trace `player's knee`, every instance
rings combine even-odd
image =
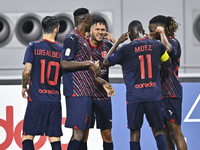
[[[108,130],[102,131],[102,135],[103,141],[108,142],[112,142],[111,130],[109,128]]]
[[[25,140],[33,140],[34,138],[34,136],[30,135],[22,135],[22,142]]]
[[[85,140],[86,136],[86,130],[77,130],[75,131],[74,132],[74,139],[76,139],[76,140],[81,142]]]

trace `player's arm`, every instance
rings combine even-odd
[[[111,86],[113,85],[111,85],[106,81],[103,79],[99,77],[97,77],[95,78],[95,82],[96,82],[101,85],[102,85],[104,89],[107,93],[107,96],[110,97],[115,95],[115,91],[113,87]]]
[[[107,67],[111,66],[108,60],[108,57],[113,54],[116,50],[118,48],[119,44],[123,43],[124,41],[128,39],[128,36],[129,32],[127,32],[121,35],[121,36],[109,51],[105,59],[104,60],[103,65]]]
[[[165,53],[161,56],[160,60],[162,63],[164,67],[170,67],[171,65],[171,59],[168,54],[166,50]]]
[[[79,62],[71,60],[61,60],[61,67],[62,69],[66,69],[72,71],[87,69],[89,67],[94,71],[95,75],[95,76],[99,76],[100,74],[100,70],[98,66],[98,64],[97,66],[94,62],[90,61],[81,61]]]
[[[32,65],[31,63],[25,63],[25,66],[22,73],[22,96],[23,98],[27,98],[27,95],[24,93],[28,92],[27,83],[28,85],[29,78],[31,73]]]
[[[165,30],[164,32],[165,28],[161,26],[159,26],[155,29],[157,30],[155,31],[160,33],[161,41],[165,46],[166,47],[166,51],[169,53],[173,52],[172,51],[172,47],[167,38],[165,34]]]

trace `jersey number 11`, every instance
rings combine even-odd
[[[144,64],[145,66],[144,61],[144,55],[139,55],[140,64],[141,78],[141,79],[145,79],[145,67]],[[148,73],[148,78],[152,78],[152,69],[151,58],[151,54],[146,54],[147,63]]]

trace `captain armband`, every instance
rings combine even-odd
[[[167,61],[169,58],[169,56],[166,50],[165,53],[161,56],[160,60],[163,62]]]

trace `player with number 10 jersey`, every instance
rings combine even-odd
[[[60,79],[61,77],[60,60],[62,50],[62,46],[56,42],[54,42],[48,41],[43,39],[43,40],[38,41],[30,42],[27,48],[24,58],[24,64],[27,62],[32,64],[33,67],[32,67],[30,79],[29,94],[29,101],[34,101],[55,102],[59,102],[60,100]],[[33,80],[34,82],[31,81]]]

